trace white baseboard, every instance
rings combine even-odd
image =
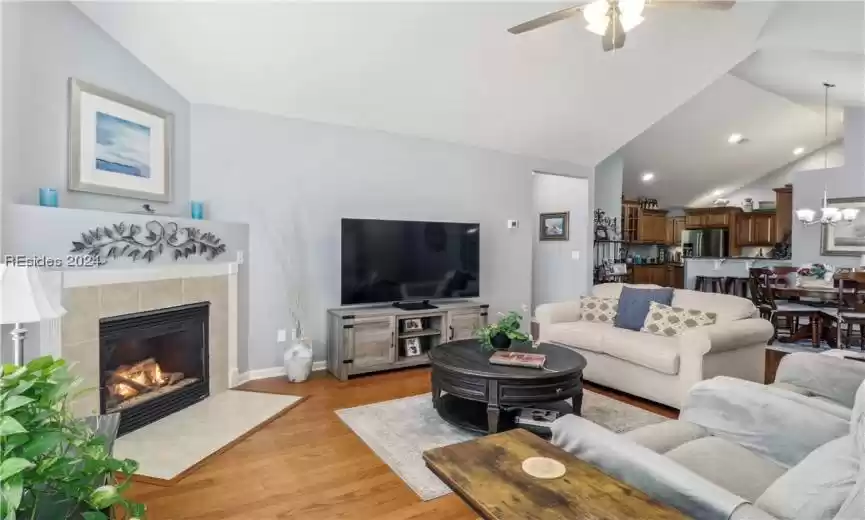
[[[283,376],[287,374],[284,366],[277,366],[268,368],[252,370],[247,372],[237,374],[237,376],[230,386],[235,387],[246,382],[256,380]],[[326,361],[314,361],[312,367],[312,371],[320,371],[326,369]]]

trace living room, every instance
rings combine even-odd
[[[698,278],[749,279],[750,269],[832,263],[833,287],[798,289],[805,299],[854,283],[861,254],[844,234],[856,221],[842,221],[826,254],[820,230],[835,223],[800,224],[796,210],[819,207],[825,184],[832,204],[852,211],[864,190],[861,2],[649,2],[602,2],[585,12],[565,9],[530,30],[520,24],[570,5],[524,3],[2,2],[2,174],[0,208],[3,398],[16,402],[3,408],[3,517],[59,518],[35,505],[50,483],[38,468],[69,441],[37,444],[29,421],[57,407],[38,408],[37,392],[65,380],[67,368],[85,391],[69,401],[64,433],[110,446],[80,477],[71,517],[149,518],[528,518],[505,485],[532,484],[528,509],[551,492],[568,499],[537,518],[624,518],[629,507],[649,518],[701,517],[675,486],[693,477],[706,482],[711,519],[748,507],[769,518],[792,518],[782,507],[757,501],[768,476],[746,491],[684,462],[671,470],[672,485],[659,490],[604,465],[549,428],[579,419],[601,427],[586,441],[617,442],[603,436],[692,423],[712,432],[698,415],[701,391],[754,392],[771,403],[783,383],[800,391],[778,409],[819,423],[820,400],[830,401],[825,435],[842,438],[863,413],[853,405],[861,363],[824,354],[862,344],[852,317],[823,308],[802,310],[731,294],[690,294]],[[640,215],[683,218],[722,197],[730,201],[728,228],[744,219],[736,193],[758,196],[792,183],[786,215],[792,240],[792,261],[776,263],[734,258],[681,259],[682,283],[664,305],[702,311],[696,330],[641,332],[651,304],[627,332],[585,320],[587,304],[604,306],[597,319],[614,323],[622,284],[595,285],[600,274],[635,284],[671,285],[636,279],[633,253],[656,258],[658,243],[624,237],[623,196]],[[730,74],[773,97],[770,103],[797,117],[769,151],[755,128],[707,120],[694,134],[717,136],[722,148],[729,132],[740,131],[751,141],[737,155],[711,156],[711,171],[689,184],[686,147],[651,134],[666,124],[688,129],[693,103],[711,104]],[[546,479],[492,464],[460,486],[460,462],[489,449],[497,441],[541,458],[541,474],[564,464],[570,476]],[[800,363],[850,375],[839,391],[803,386]],[[752,449],[771,462],[772,481],[831,438],[816,433],[797,457]],[[494,349],[541,356],[546,370],[491,365]],[[611,257],[598,257],[598,209],[619,220],[605,224],[618,248]],[[617,490],[591,502],[572,480]],[[840,518],[860,503],[844,495],[828,518]],[[554,439],[552,443],[508,437],[529,430]],[[642,152],[641,139],[669,146],[653,156]],[[93,418],[98,435],[82,433],[79,418]],[[821,80],[838,83],[824,107]],[[43,504],[60,502],[67,488],[53,488]],[[797,340],[767,349],[778,331]],[[792,60],[802,64],[796,75],[776,68]],[[551,413],[533,427],[533,406]],[[723,182],[729,192],[699,201]],[[649,167],[658,169],[653,183],[640,180]],[[484,491],[500,489],[498,506]],[[684,249],[683,234],[668,249]],[[649,166],[658,155],[677,158]],[[811,167],[789,166],[808,157]]]

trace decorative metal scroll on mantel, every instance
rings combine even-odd
[[[216,235],[210,232],[202,233],[199,229],[191,227],[180,227],[174,221],[163,224],[154,220],[146,223],[143,227],[137,224],[127,225],[123,222],[82,232],[80,240],[73,241],[73,247],[71,252],[89,256],[98,260],[103,264],[112,259],[130,258],[134,261],[145,260],[149,262],[169,251],[175,261],[197,255],[205,257],[209,262],[226,251],[226,247]]]

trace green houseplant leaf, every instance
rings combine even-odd
[[[138,467],[134,461],[114,459],[106,447],[105,440],[69,412],[68,401],[76,392],[80,381],[70,375],[64,361],[50,357],[37,358],[23,367],[3,365],[0,377],[0,520],[32,519],[45,520],[107,520],[109,513],[128,520],[144,517],[145,507],[127,500],[122,496],[129,484],[129,475]]]

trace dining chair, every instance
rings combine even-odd
[[[761,317],[770,321],[775,331],[773,336],[770,340],[770,344],[778,339],[779,319],[783,319],[786,328],[789,334],[787,340],[791,341],[800,330],[800,317],[807,317],[813,346],[819,346],[819,324],[820,310],[816,308],[799,302],[776,300],[774,296],[773,281],[777,279],[776,271],[768,268],[749,268],[748,285],[752,300],[759,312]]]
[[[863,343],[863,336],[865,336],[865,290],[865,272],[846,272],[836,274],[834,278],[838,292],[835,306],[821,309],[821,326],[827,322],[834,328],[834,334],[830,334],[830,338],[833,338],[837,348],[844,348],[845,343],[850,347],[854,325],[858,327],[860,349],[865,350]]]

